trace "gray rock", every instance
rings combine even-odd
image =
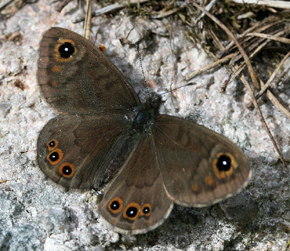
[[[250,98],[241,84],[235,81],[231,82],[225,94],[219,92],[220,85],[229,74],[226,68],[219,68],[201,75],[191,81],[197,84],[168,92],[172,88],[187,84],[184,78],[187,74],[211,62],[207,55],[200,46],[186,39],[181,22],[170,23],[170,19],[152,20],[145,20],[141,18],[127,18],[120,12],[109,17],[101,16],[93,19],[92,38],[96,45],[103,43],[107,48],[106,53],[109,57],[131,82],[135,90],[145,99],[151,89],[161,94],[165,103],[160,112],[192,120],[226,136],[238,145],[245,153],[254,172],[252,180],[244,192],[218,205],[200,209],[176,206],[168,219],[159,228],[144,235],[126,236],[116,233],[106,227],[99,218],[97,211],[97,195],[102,192],[88,191],[66,190],[46,178],[37,165],[36,160],[36,143],[39,131],[56,114],[40,94],[36,78],[36,66],[39,42],[44,32],[52,26],[65,27],[82,35],[82,25],[71,22],[76,14],[77,7],[73,1],[58,14],[45,0],[41,0],[33,4],[24,6],[0,26],[0,171],[0,250],[171,250],[286,250],[288,245],[290,213],[289,208],[290,194],[289,190],[290,178],[288,171],[283,168],[266,133],[263,129],[256,112],[248,110],[245,105]],[[290,139],[287,135],[290,129],[290,122],[269,102],[261,106],[262,111],[281,148],[288,157]],[[143,76],[135,48],[127,45],[122,46],[119,41],[120,36],[126,36],[130,27],[135,27],[129,38],[134,42],[145,42],[141,49],[142,63],[149,88],[144,88]],[[19,34],[18,38],[11,41],[5,39],[7,34]],[[168,26],[173,25],[174,33],[170,41]],[[283,100],[290,100],[288,96],[283,96]]]

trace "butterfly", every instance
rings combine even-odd
[[[154,95],[143,104],[124,76],[98,48],[85,38],[69,30],[58,28],[50,28],[43,36],[40,46],[37,77],[41,92],[48,103],[59,112],[58,116],[49,121],[40,132],[37,144],[37,159],[40,169],[53,181],[67,188],[96,189],[108,183],[98,207],[101,217],[118,232],[135,234],[144,233],[157,227],[169,216],[174,203],[188,207],[203,207],[216,203],[237,193],[246,186],[251,176],[251,170],[245,156],[238,147],[224,136],[188,120],[158,113],[161,102],[160,96]]]

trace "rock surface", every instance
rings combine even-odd
[[[174,92],[163,94],[164,105],[162,112],[194,121],[226,136],[238,145],[246,155],[253,170],[253,176],[248,186],[239,194],[216,205],[205,208],[189,208],[175,206],[169,218],[159,228],[144,235],[127,236],[116,233],[106,227],[99,218],[97,211],[97,195],[102,192],[67,190],[47,179],[37,165],[36,158],[36,144],[38,135],[43,126],[56,114],[41,95],[36,79],[38,48],[43,32],[53,26],[68,28],[80,34],[84,33],[82,25],[71,22],[78,13],[77,6],[72,2],[59,13],[45,0],[41,0],[35,3],[26,5],[4,23],[0,24],[0,250],[205,250],[287,250],[290,237],[290,197],[289,188],[290,180],[289,171],[283,167],[255,111],[250,111],[245,107],[249,97],[241,83],[232,80],[225,94],[219,92],[220,85],[229,74],[225,68],[215,69],[192,80],[195,85],[182,88]],[[106,54],[131,82],[137,92],[144,98],[148,91],[144,88],[142,71],[135,49],[127,45],[122,46],[119,41],[122,36],[126,37],[132,26],[136,28],[127,39],[135,42],[141,40],[145,41],[141,48],[142,62],[148,85],[155,91],[161,94],[173,88],[187,84],[183,76],[211,62],[200,46],[189,41],[184,37],[182,23],[170,23],[170,19],[146,20],[139,18],[127,18],[121,10],[113,15],[94,18],[91,39],[97,45],[101,43],[106,46]],[[262,105],[261,109],[280,148],[286,157],[290,154],[289,121],[269,102]],[[171,24],[174,32],[170,41],[169,32]],[[289,97],[280,95],[289,104]],[[213,78],[213,84],[207,87]]]

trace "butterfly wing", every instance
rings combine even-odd
[[[119,232],[136,234],[140,233],[144,233],[157,227],[167,218],[171,211],[174,203],[168,198],[164,189],[163,182],[160,172],[157,166],[157,161],[155,149],[152,139],[147,135],[143,135],[140,139],[138,145],[117,176],[107,188],[99,205],[99,211],[102,217],[109,223],[114,226],[114,230]]]
[[[226,138],[204,127],[186,120],[165,115],[159,115],[156,120],[156,125],[153,133],[154,141],[158,158],[158,165],[160,169],[165,187],[168,195],[175,203],[186,206],[200,207],[210,205],[235,194],[245,187],[251,175],[251,171],[246,158],[239,148]]]
[[[38,64],[38,80],[42,94],[51,105],[63,114],[52,120],[42,129],[38,139],[37,150],[38,154],[37,159],[40,167],[45,174],[56,182],[66,187],[83,188],[97,187],[103,182],[111,178],[116,172],[135,145],[127,130],[130,113],[140,102],[136,94],[125,78],[102,52],[85,38],[69,30],[58,28],[52,28],[45,33],[41,42]]]
[[[37,158],[39,166],[46,175],[57,183],[65,187],[74,188],[84,188],[99,187],[103,182],[107,182],[118,170],[130,153],[136,146],[136,140],[132,139],[130,133],[127,129],[127,123],[122,114],[118,116],[116,115],[111,117],[103,116],[89,116],[91,115],[65,116],[61,115],[49,121],[42,130],[39,136],[37,144]]]
[[[50,104],[60,112],[71,114],[99,114],[110,111],[111,112],[129,109],[136,106],[140,103],[139,99],[136,94],[123,75],[100,50],[89,41],[83,37],[69,30],[58,28],[50,28],[44,35],[40,45],[40,50],[38,64],[38,80],[42,94]]]

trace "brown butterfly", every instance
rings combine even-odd
[[[59,112],[58,116],[47,123],[40,133],[37,145],[37,160],[42,171],[55,182],[67,188],[97,188],[110,180],[99,206],[99,211],[102,217],[114,227],[117,232],[137,234],[144,233],[157,227],[167,218],[171,211],[174,203],[189,207],[203,207],[218,202],[235,194],[245,187],[251,175],[251,170],[243,153],[233,143],[223,136],[195,123],[179,118],[157,113],[162,99],[157,95],[151,98],[145,103],[141,103],[137,95],[123,75],[99,49],[83,37],[71,31],[60,28],[52,28],[45,33],[41,42],[37,76],[41,91],[46,100]]]

